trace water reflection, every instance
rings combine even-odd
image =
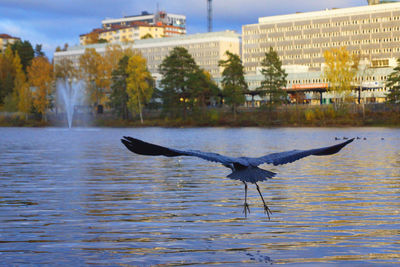
[[[61,265],[178,265],[185,264],[202,265],[221,264],[228,265],[296,263],[371,264],[400,263],[399,207],[400,203],[400,131],[389,129],[260,129],[256,128],[234,129],[82,129],[66,131],[61,129],[2,128],[0,142],[0,254],[3,265],[51,265],[56,262]],[[123,135],[130,135],[179,148],[193,147],[234,156],[244,155],[259,156],[268,152],[323,146],[334,141],[335,136],[367,136],[368,140],[358,140],[339,154],[331,157],[312,157],[288,165],[269,168],[279,173],[278,177],[259,185],[273,213],[270,221],[265,217],[255,186],[249,186],[250,215],[245,219],[242,213],[244,193],[242,183],[224,178],[230,172],[226,168],[193,158],[159,158],[135,156],[124,149],[118,139]]]

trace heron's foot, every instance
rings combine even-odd
[[[267,205],[264,204],[264,213],[267,214],[269,221],[270,219],[270,215],[272,215],[272,212]]]
[[[247,216],[247,211],[250,215],[250,211],[249,206],[247,202],[245,202],[244,205],[243,213],[245,213],[246,218]]]

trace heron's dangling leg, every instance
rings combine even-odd
[[[258,184],[256,183],[255,182],[257,190],[258,191],[263,202],[264,207],[264,211],[267,215],[269,220],[270,220],[270,214],[272,214],[271,210],[270,210],[266,204],[259,188]]]
[[[246,218],[247,216],[247,212],[250,213],[249,204],[248,206],[247,199],[247,186],[246,182],[243,181],[243,182],[245,186],[245,197],[244,208],[243,213],[244,211]]]

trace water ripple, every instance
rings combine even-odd
[[[207,265],[238,266],[247,265],[264,266],[268,264],[399,264],[400,260],[400,134],[400,130],[377,128],[349,129],[262,129],[255,128],[235,129],[214,128],[210,129],[162,129],[158,128],[132,129],[58,129],[0,128],[0,256],[4,265],[127,265],[132,266]],[[251,212],[246,219],[243,213],[244,189],[242,183],[224,178],[230,172],[222,166],[192,158],[180,158],[144,157],[131,154],[118,142],[122,135],[131,135],[151,141],[180,148],[190,147],[235,156],[243,155],[258,156],[271,152],[326,145],[334,142],[334,136],[367,136],[369,141],[357,140],[336,156],[308,158],[285,166],[263,166],[279,173],[277,177],[259,185],[273,213],[270,222],[265,215],[257,191],[250,184],[248,198]]]

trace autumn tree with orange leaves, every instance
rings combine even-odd
[[[105,49],[104,57],[104,63],[109,65],[109,69],[114,70],[118,68],[118,64],[120,60],[126,53],[125,51],[120,45],[116,44],[111,44],[113,45],[107,45]],[[110,75],[111,77],[111,72]]]
[[[14,56],[13,64],[15,69],[15,75],[14,84],[13,97],[15,100],[17,110],[23,115],[20,117],[25,117],[26,121],[28,119],[28,115],[31,111],[32,105],[32,94],[24,71],[21,62],[20,58],[17,51]]]
[[[31,64],[28,68],[28,79],[30,86],[34,87],[33,94],[33,106],[42,117],[42,121],[47,121],[46,112],[50,105],[50,97],[53,92],[53,84],[54,80],[53,75],[53,66],[46,57],[37,57],[32,60]]]
[[[111,93],[112,72],[118,68],[118,64],[120,60],[125,54],[130,56],[134,54],[131,49],[123,49],[118,45],[108,45],[103,57],[93,48],[87,48],[84,53],[79,57],[79,66],[82,77],[86,84],[87,93],[89,97],[90,104],[95,106],[104,104],[108,102],[107,96]]]
[[[81,55],[79,59],[79,64],[80,70],[83,76],[83,80],[85,81],[88,98],[90,104],[95,106],[99,105],[103,103],[105,99],[105,88],[110,86],[110,82],[106,74],[107,68],[104,63],[101,55],[93,48],[86,48],[84,54]]]
[[[95,44],[99,42],[99,33],[95,31],[94,31],[90,32],[90,33],[86,35],[86,38],[85,43],[88,44]]]

